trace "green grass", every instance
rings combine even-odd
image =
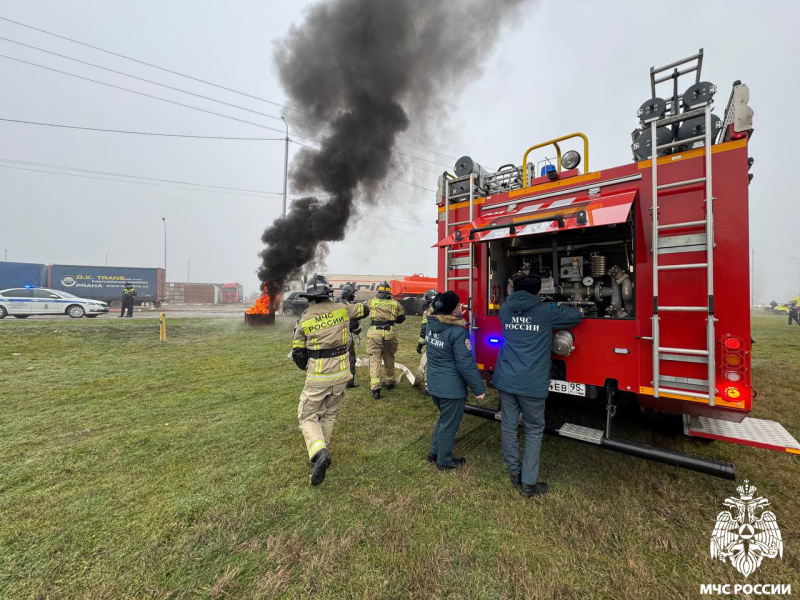
[[[238,320],[184,319],[169,321],[169,343],[159,344],[157,320],[4,321],[0,326],[0,598],[414,598],[697,598],[700,583],[744,583],[732,567],[710,560],[707,542],[722,501],[735,490],[729,482],[612,453],[565,439],[544,439],[542,476],[552,491],[541,500],[524,500],[510,487],[500,454],[498,424],[465,416],[455,449],[469,460],[463,472],[441,473],[424,461],[436,412],[431,402],[405,383],[377,403],[369,397],[366,372],[358,372],[359,389],[349,391],[330,445],[335,462],[324,485],[314,490],[308,486],[309,466],[295,415],[303,376],[288,359],[291,322],[266,329],[246,329]],[[621,436],[668,448],[736,463],[740,480],[748,476],[771,501],[785,540],[784,560],[767,560],[749,583],[787,583],[800,590],[800,468],[797,458],[775,452],[684,438],[673,430],[643,430],[636,414],[621,412],[615,423]],[[754,322],[756,386],[760,393],[753,416],[779,420],[800,437],[800,328],[788,328],[783,318],[761,315]],[[415,369],[417,320],[409,319],[403,330],[398,360]],[[602,426],[601,407],[572,420]]]

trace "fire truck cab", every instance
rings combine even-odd
[[[616,397],[624,393],[635,399],[643,409],[683,415],[685,434],[725,440],[800,454],[800,444],[778,423],[747,418],[755,394],[751,383],[748,233],[749,139],[753,132],[748,86],[735,81],[721,118],[714,113],[716,86],[700,79],[703,50],[690,57],[650,71],[651,98],[638,109],[639,127],[632,133],[632,163],[592,172],[589,166],[589,141],[583,133],[574,133],[531,146],[523,154],[521,165],[508,164],[491,173],[466,155],[455,164],[454,174],[443,173],[437,194],[439,289],[454,289],[469,306],[469,329],[478,367],[490,379],[504,338],[498,313],[509,292],[513,275],[533,272],[542,276],[541,300],[573,306],[583,313],[583,322],[573,330],[554,333],[550,392],[605,400],[608,413],[606,431],[566,424],[549,432],[724,477],[734,478],[733,465],[706,461],[614,439],[610,432]],[[470,406],[468,413],[499,419],[499,411]],[[556,155],[536,162],[530,159],[542,149]],[[562,146],[576,140],[583,151],[562,151]],[[687,75],[692,78],[688,89],[678,92]],[[656,94],[662,87],[670,87],[664,98]]]

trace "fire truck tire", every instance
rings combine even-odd
[[[295,312],[294,308],[290,307],[284,307],[282,313],[286,316],[294,316]]]

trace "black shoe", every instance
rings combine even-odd
[[[374,400],[379,400],[380,398],[380,390],[372,390],[372,396]]]
[[[547,492],[548,488],[547,484],[543,482],[538,482],[533,485],[522,483],[520,489],[520,494],[524,497],[529,498],[543,495]]]
[[[359,387],[357,383],[356,384],[354,380],[352,380],[348,382],[346,386],[348,388],[354,388]]]
[[[451,470],[462,467],[466,466],[466,459],[459,457],[453,457],[452,461],[452,465],[442,466],[437,464],[437,468],[440,470]]]
[[[437,454],[429,453],[426,458],[427,462],[432,463],[436,463],[438,456]]]
[[[316,454],[312,460],[314,464],[310,479],[311,486],[318,486],[325,480],[326,471],[330,466],[332,461],[329,453],[325,447]]]
[[[521,479],[521,473],[517,472],[519,473],[512,473],[510,474],[510,478],[512,485],[519,489],[520,488],[522,484]]]
[[[393,382],[389,382],[391,383],[388,383],[386,387],[387,387],[388,390],[394,389],[395,385],[397,385]]]

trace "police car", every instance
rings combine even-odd
[[[66,292],[42,288],[24,287],[0,290],[0,320],[8,315],[18,318],[26,318],[33,315],[65,314],[72,318],[79,318],[84,317],[93,318],[109,312],[109,306],[104,302],[81,298]]]

